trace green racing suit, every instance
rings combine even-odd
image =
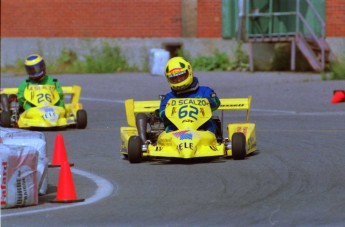
[[[23,107],[24,110],[26,110],[32,107],[32,106],[29,102],[25,100],[24,96],[24,92],[25,88],[29,85],[54,85],[58,93],[60,98],[58,102],[57,101],[56,106],[64,107],[64,100],[63,91],[61,86],[57,79],[54,79],[53,77],[46,75],[43,79],[39,81],[35,81],[28,79],[22,81],[19,86],[17,96],[18,102],[21,107]]]

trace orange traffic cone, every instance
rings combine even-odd
[[[86,199],[77,199],[77,198],[73,181],[72,175],[69,164],[68,162],[63,162],[61,165],[60,173],[58,182],[58,186],[57,190],[56,199],[49,202],[56,203],[66,203],[81,202],[85,200]]]
[[[333,92],[333,96],[331,101],[334,105],[334,103],[345,102],[345,91],[341,90],[336,90]]]
[[[54,147],[52,162],[53,163],[49,164],[49,167],[57,167],[61,166],[62,163],[66,161],[68,164],[68,160],[64,142],[63,135],[61,134],[57,134],[56,137]],[[72,166],[75,164],[71,163],[70,162],[70,166]]]

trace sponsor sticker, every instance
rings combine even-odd
[[[177,149],[179,152],[183,150],[184,149],[188,149],[193,150],[194,146],[193,143],[183,142],[185,143],[180,143],[177,147]]]
[[[192,140],[193,136],[193,135],[189,133],[185,133],[185,134],[180,135],[180,140]]]
[[[208,102],[204,99],[181,99],[177,101],[176,100],[172,100],[171,103],[172,106],[181,105],[186,105],[188,104],[200,106],[207,106],[208,104]]]
[[[188,130],[185,130],[181,131],[174,133],[173,134],[174,137],[179,138],[181,135],[186,133],[190,131]]]

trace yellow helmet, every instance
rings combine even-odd
[[[25,61],[25,68],[28,75],[30,79],[37,81],[38,81],[44,78],[46,74],[46,68],[44,60],[40,55],[36,54],[31,54],[33,55],[28,56]]]
[[[172,57],[167,63],[165,69],[165,75],[172,90],[177,91],[181,91],[187,89],[193,82],[193,77],[192,68],[189,62],[187,62],[184,58],[180,57]]]

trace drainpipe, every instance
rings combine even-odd
[[[244,27],[245,29],[245,15],[246,17],[245,8],[245,0],[238,0],[238,14],[237,35],[237,40],[240,40],[245,41],[246,39],[246,33]]]

